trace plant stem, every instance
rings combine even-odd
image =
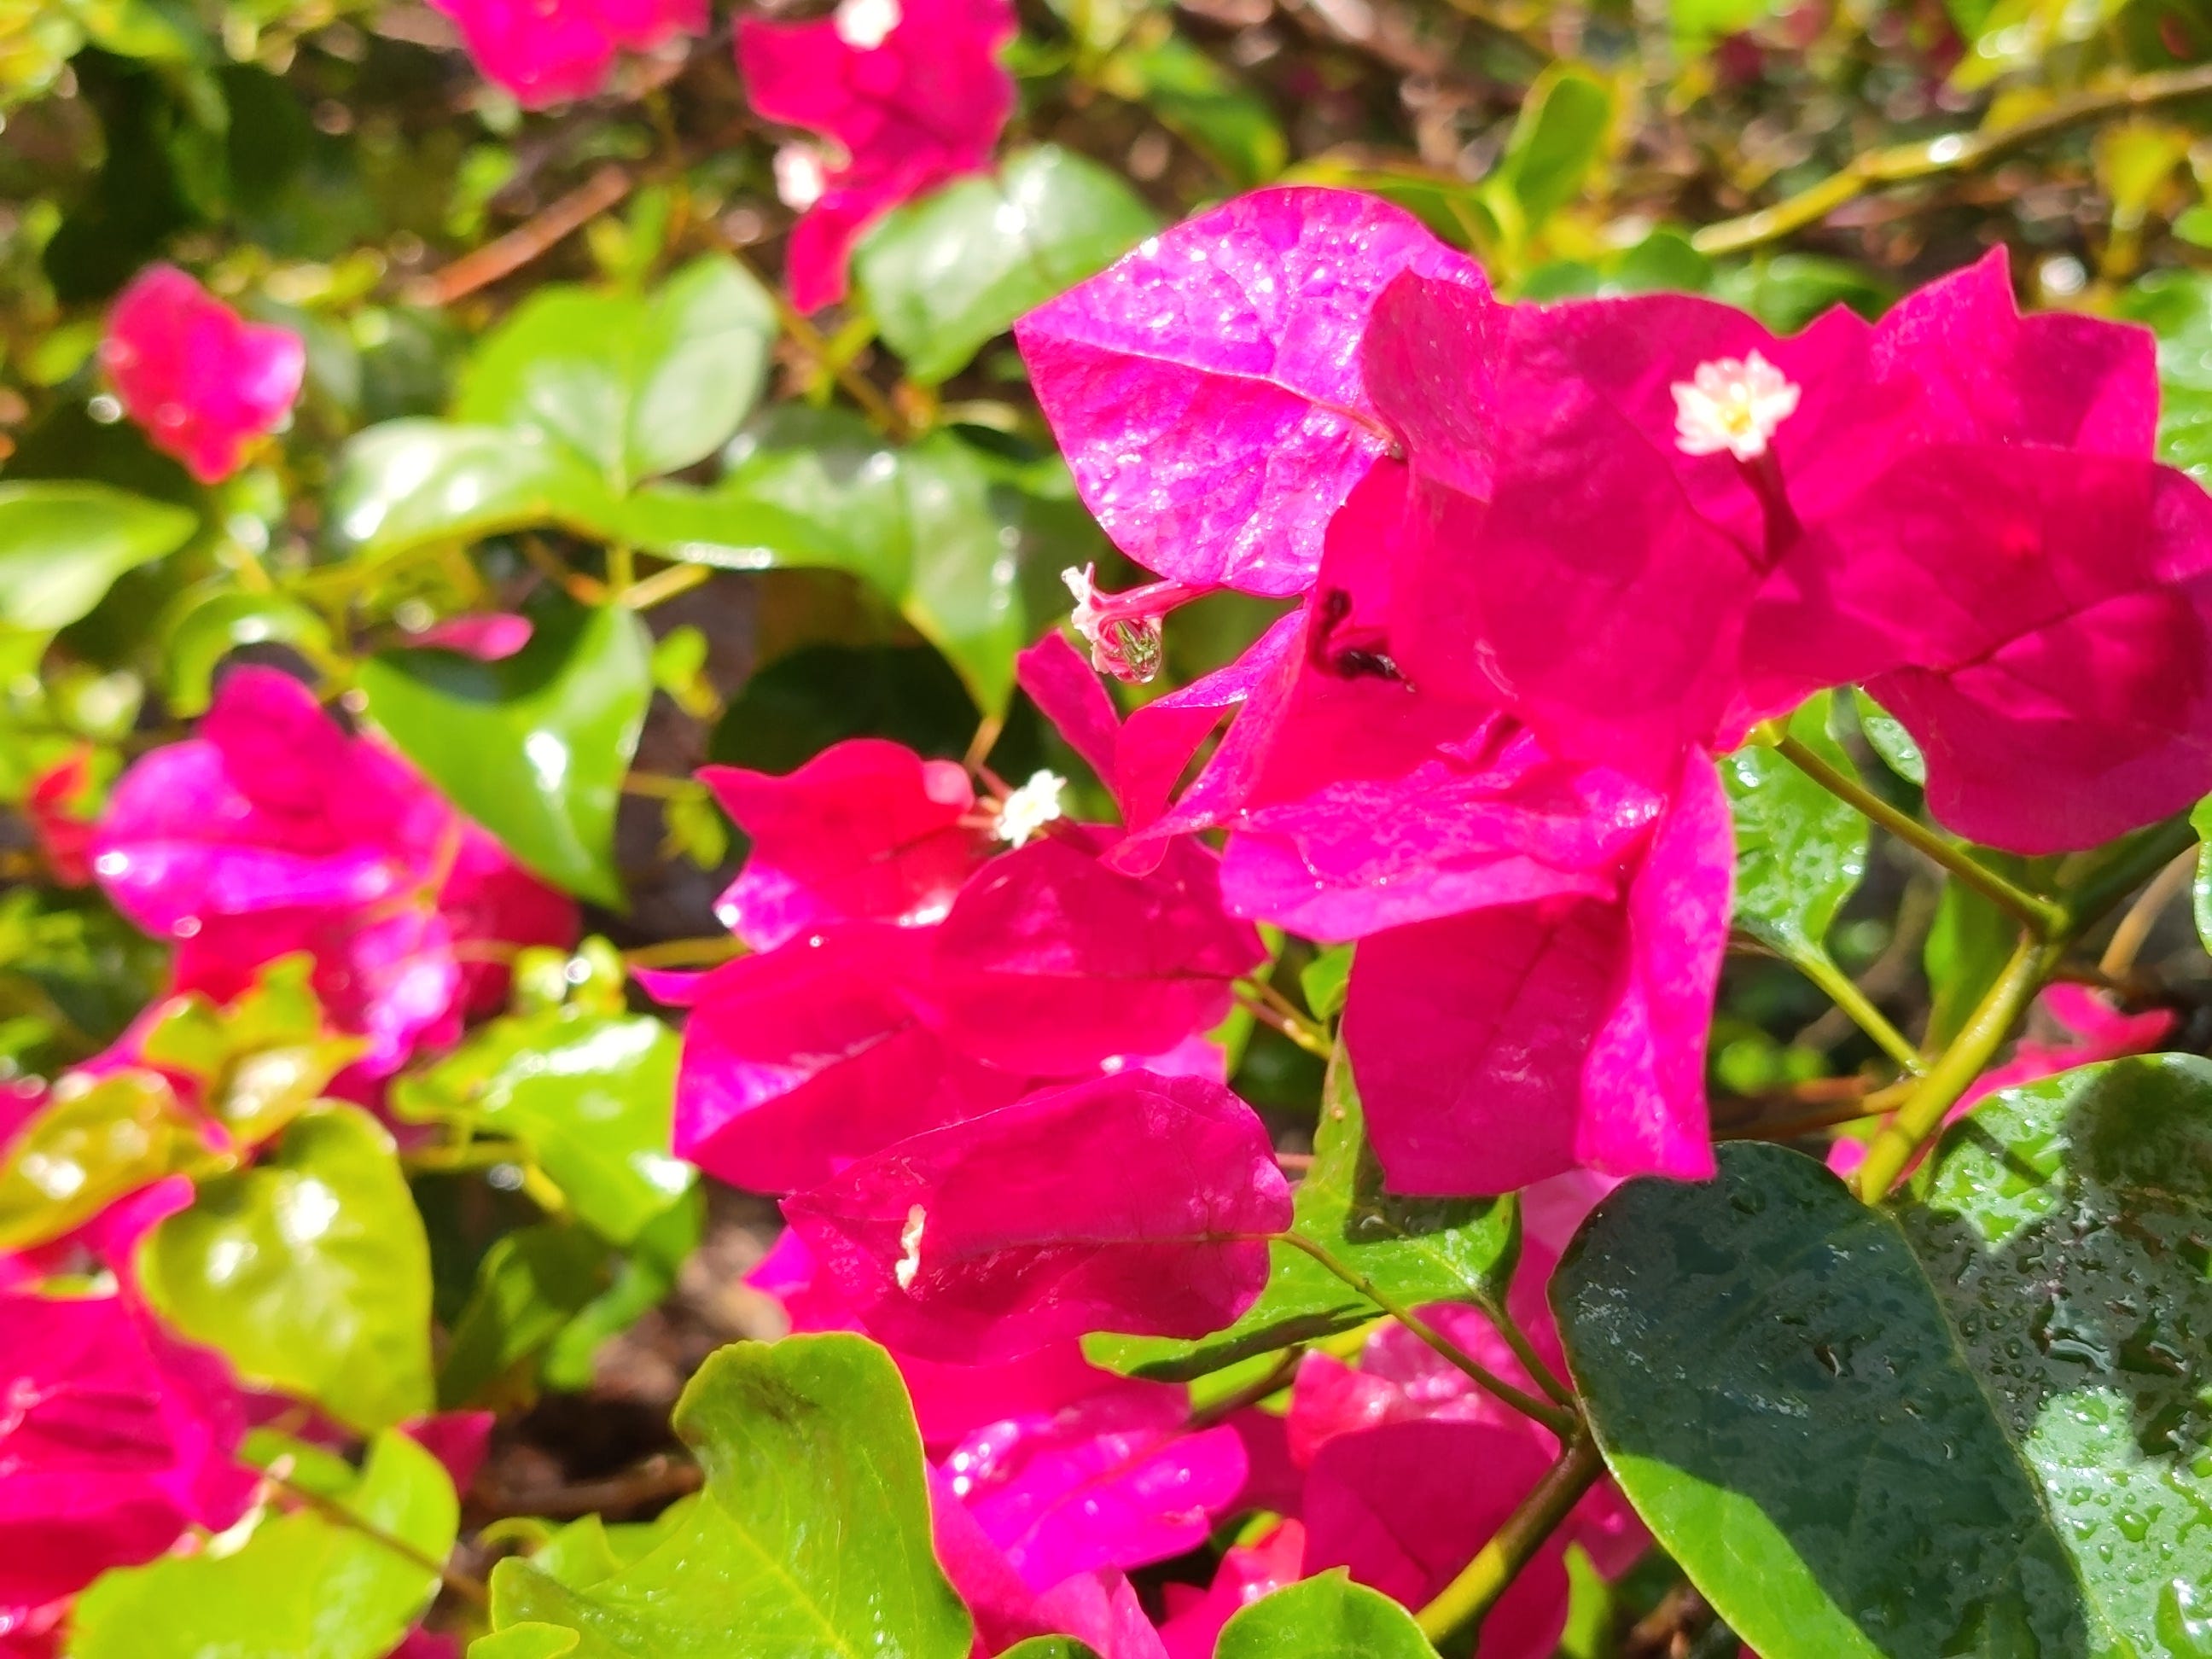
[[[2109,980],[2124,980],[2131,970],[2142,946],[2167,907],[2189,884],[2199,862],[2197,848],[2185,849],[2162,867],[2122,918],[2098,963],[2099,971]]]
[[[1270,1026],[1301,1048],[1325,1060],[1332,1057],[1332,1047],[1323,1034],[1316,1033],[1295,1015],[1285,1015],[1265,999],[1254,994],[1246,983],[1239,982],[1235,988],[1236,998],[1261,1023]]]
[[[635,581],[617,596],[617,602],[635,611],[647,610],[703,584],[714,574],[712,567],[691,563],[674,563]]]
[[[1584,1431],[1569,1439],[1563,1455],[1474,1558],[1417,1616],[1418,1625],[1437,1644],[1474,1628],[1604,1470],[1594,1442]]]
[[[1869,1204],[1883,1198],[1923,1145],[1941,1126],[1947,1113],[1978,1077],[2057,964],[2063,947],[2058,941],[2024,938],[1966,1024],[1893,1118],[1870,1143],[1858,1180],[1859,1196]]]
[[[274,1486],[330,1521],[356,1532],[426,1572],[434,1575],[447,1589],[479,1607],[489,1607],[489,1592],[484,1582],[459,1571],[405,1540],[361,1516],[333,1498],[301,1485],[272,1469],[264,1472],[265,1478]]]
[[[638,583],[635,551],[628,542],[610,543],[606,549],[606,585],[619,599]]]
[[[1546,1395],[1571,1411],[1577,1409],[1575,1392],[1551,1369],[1502,1301],[1495,1306],[1482,1304],[1482,1310],[1521,1364]]]
[[[781,289],[766,280],[737,246],[727,249],[732,258],[769,293],[783,330],[816,365],[829,368],[839,385],[860,404],[873,423],[895,441],[904,441],[913,435],[910,426],[880,389],[838,352],[812,321],[793,306]]]
[[[1407,1305],[1380,1291],[1368,1276],[1340,1261],[1315,1240],[1291,1230],[1268,1237],[1303,1252],[1387,1314],[1500,1401],[1550,1429],[1565,1441],[1582,1428],[1578,1414],[1526,1393],[1468,1356]]]
[[[1914,1045],[1892,1024],[1855,981],[1824,954],[1813,954],[1802,959],[1790,957],[1792,963],[1893,1060],[1909,1073],[1917,1075],[1925,1071],[1925,1062]]]
[[[632,968],[658,969],[714,966],[746,954],[747,947],[733,935],[688,938],[661,941],[624,952],[624,963]]]
[[[2066,893],[2066,906],[2073,932],[2078,933],[2088,928],[2169,861],[2197,843],[2197,835],[2185,817],[2178,817],[2144,830],[2112,852],[2106,861],[2093,867],[2080,883]]]
[[[1945,135],[1930,140],[1864,152],[1832,176],[1770,207],[1701,228],[1692,239],[1694,248],[1709,256],[1738,252],[1781,238],[1822,219],[1841,206],[1876,187],[1976,168],[2026,146],[2085,123],[2212,93],[2212,64],[2142,74],[2106,91],[2084,93],[2056,103],[2033,118],[1992,131]]]
[[[2026,890],[1979,862],[1960,847],[1876,795],[1858,779],[1843,772],[1801,742],[1784,733],[1774,743],[1777,752],[1819,784],[2014,916],[2039,938],[2051,939],[2064,930],[2068,917],[2063,907]]]
[[[1193,1431],[1220,1422],[1241,1410],[1255,1405],[1291,1384],[1306,1351],[1302,1343],[1285,1349],[1273,1366],[1255,1381],[1192,1414],[1188,1425]]]

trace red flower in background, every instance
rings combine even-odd
[[[248,323],[173,265],[156,264],[142,272],[114,301],[99,358],[125,410],[159,449],[181,460],[199,483],[215,483],[237,471],[249,444],[282,427],[300,392],[305,371],[305,349],[300,337],[283,328]]]

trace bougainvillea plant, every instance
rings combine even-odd
[[[1798,7],[1193,3],[409,0],[392,4],[0,4],[0,1659],[2203,1659],[2212,1635],[2212,281],[2211,29],[2158,0],[2088,23],[1968,1],[1873,21]]]

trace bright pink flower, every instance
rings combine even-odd
[[[238,1394],[220,1359],[167,1337],[127,1293],[79,1297],[47,1297],[21,1290],[0,1292],[0,1395],[9,1406],[0,1419],[0,1628],[82,1589],[106,1568],[139,1564],[163,1553],[189,1526],[220,1530],[238,1520],[252,1495],[253,1477],[233,1461],[245,1423]]]
[[[1674,799],[1629,881],[1625,902],[1570,896],[1492,908],[1376,934],[1363,942],[1354,959],[1344,1021],[1374,1144],[1393,1189],[1408,1194],[1505,1193],[1579,1165],[1616,1175],[1652,1172],[1698,1179],[1711,1173],[1703,1078],[1705,1037],[1727,932],[1733,853],[1729,809],[1710,760],[1691,756]]]
[[[737,50],[754,110],[763,118],[816,131],[836,148],[833,155],[797,149],[783,167],[787,200],[804,211],[793,234],[786,269],[794,305],[810,313],[843,297],[850,249],[867,228],[896,206],[951,180],[986,170],[1013,103],[1012,81],[998,62],[998,52],[1018,32],[1010,0],[842,0],[834,15],[817,21],[781,25],[748,16],[739,21]]]
[[[1268,1276],[1265,1237],[1288,1224],[1290,1200],[1263,1125],[1248,1106],[1216,1084],[1130,1072],[1030,1096],[1010,1107],[909,1139],[853,1166],[827,1185],[785,1201],[784,1212],[867,1331],[894,1347],[928,1358],[973,1364],[1004,1359],[1095,1330],[1195,1337],[1227,1326],[1255,1298]]]
[[[126,411],[146,432],[155,447],[184,462],[199,483],[214,483],[237,471],[248,443],[281,427],[300,392],[305,369],[305,347],[298,336],[285,329],[247,323],[176,267],[158,264],[144,270],[114,301],[100,359]]]
[[[1225,1552],[1211,1586],[1202,1593],[1173,1583],[1164,1587],[1169,1616],[1158,1631],[1169,1659],[1212,1659],[1221,1631],[1238,1610],[1301,1577],[1307,1539],[1302,1522],[1289,1519],[1276,1525],[1253,1544],[1233,1547]]]
[[[696,775],[754,843],[743,872],[716,903],[717,917],[751,949],[766,951],[807,929],[838,921],[869,920],[912,925],[938,921],[991,848],[990,837],[976,826],[975,795],[963,769],[956,763],[923,758],[901,745],[876,739],[855,739],[835,744],[790,774],[779,776],[730,767],[706,767]]]
[[[487,612],[458,616],[444,619],[411,636],[410,644],[457,652],[484,662],[498,661],[516,654],[527,645],[534,629],[529,618],[514,612]]]
[[[60,884],[75,887],[88,885],[92,880],[91,857],[92,823],[89,817],[79,815],[84,807],[90,781],[91,749],[81,745],[33,778],[25,797],[24,811],[51,875]]]
[[[299,683],[273,670],[246,667],[226,678],[196,737],[146,755],[120,779],[94,836],[94,872],[119,908],[141,927],[178,941],[177,986],[228,1000],[249,984],[254,970],[282,955],[305,949],[316,957],[315,985],[340,1027],[371,1039],[362,1074],[379,1079],[398,1068],[418,1044],[451,1040],[464,1013],[497,1006],[506,981],[503,968],[461,959],[471,942],[565,945],[574,938],[574,906],[520,870],[488,834],[459,815],[398,756],[370,738],[347,735]]]
[[[458,24],[471,55],[487,77],[504,87],[528,108],[591,96],[603,88],[618,51],[650,51],[677,35],[705,33],[709,21],[706,0],[433,0],[434,4]]]
[[[1486,299],[1487,285],[1474,262],[1436,240],[1412,215],[1367,195],[1298,186],[1267,190],[1237,198],[1152,238],[1114,266],[1023,318],[1015,331],[1040,400],[1073,468],[1083,498],[1118,546],[1140,564],[1194,589],[1225,586],[1272,596],[1298,593],[1312,581],[1328,521],[1393,438],[1359,376],[1360,346],[1376,298],[1401,271],[1413,271]]]
[[[1188,1390],[1177,1386],[1125,1381],[1102,1387],[1058,1413],[1026,1414],[989,1424],[963,1439],[942,1461],[952,1489],[1029,1586],[1042,1592],[1074,1574],[1109,1567],[1126,1570],[1168,1559],[1203,1544],[1214,1522],[1236,1501],[1246,1480],[1245,1451],[1236,1431],[1224,1425],[1189,1433]]]
[[[988,1659],[1031,1637],[1054,1634],[1075,1636],[1103,1659],[1168,1659],[1125,1577],[1110,1570],[1079,1573],[1040,1595],[1028,1588],[1006,1557],[952,1492],[950,1478],[933,1468],[930,1471],[933,1542],[939,1562],[975,1620],[976,1659]]]

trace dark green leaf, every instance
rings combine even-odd
[[[686,266],[650,296],[611,294],[569,286],[540,289],[480,345],[465,375],[453,410],[454,421],[536,434],[550,447],[574,457],[616,493],[702,460],[725,442],[757,400],[778,324],[772,300],[751,276],[726,256],[707,256]]]
[[[854,279],[888,343],[905,359],[909,375],[924,385],[934,385],[962,369],[982,344],[1005,331],[1018,317],[1109,264],[1158,227],[1156,216],[1119,176],[1072,152],[1045,145],[1011,155],[994,175],[965,179],[893,212],[864,238],[854,256]]]
[[[1716,296],[1749,310],[1768,328],[1780,333],[1795,332],[1834,305],[1844,305],[1869,317],[1878,315],[1896,295],[1893,289],[1858,265],[1816,255],[1784,254],[1722,270],[1713,287]]]
[[[650,638],[635,614],[616,605],[589,609],[555,598],[532,609],[533,634],[521,652],[493,663],[442,650],[412,648],[384,652],[363,665],[358,679],[370,719],[463,811],[493,833],[514,855],[550,881],[597,903],[619,906],[623,894],[614,863],[613,832],[620,787],[635,751],[651,694]]]
[[[1771,748],[1753,743],[1725,758],[1722,769],[1733,811],[1737,854],[1735,921],[1792,961],[1827,963],[1826,937],[1837,915],[1864,874],[1869,845],[1869,823],[1859,812],[1812,780]],[[1827,732],[1828,693],[1814,696],[1790,718],[1788,732],[1848,775],[1850,758]]]
[[[1224,1628],[1216,1648],[1216,1659],[1434,1659],[1435,1651],[1409,1613],[1389,1596],[1351,1582],[1340,1568],[1283,1588],[1239,1610]]]
[[[2199,482],[2212,488],[2212,276],[2201,270],[2172,270],[2157,272],[2139,282],[2121,298],[2123,313],[2151,327],[2159,337],[2158,361],[2161,392],[2159,458],[2187,471]]]
[[[1518,1255],[1517,1211],[1511,1199],[1411,1199],[1386,1193],[1379,1164],[1365,1137],[1360,1102],[1340,1045],[1326,1079],[1312,1167],[1295,1194],[1293,1228],[1366,1277],[1386,1296],[1403,1304],[1456,1299],[1499,1306]],[[1127,1372],[1169,1380],[1187,1380],[1258,1354],[1338,1334],[1378,1316],[1380,1309],[1303,1251],[1279,1243],[1272,1246],[1270,1281],[1259,1299],[1236,1324],[1213,1336],[1188,1343],[1157,1339],[1094,1338],[1086,1345],[1094,1358]]]
[[[2212,845],[2205,844],[2212,839],[2212,797],[2199,802],[2191,815],[2191,826],[2198,836],[2200,842],[2197,867],[2192,884],[2193,913],[2200,941],[2212,952]]]
[[[434,1597],[439,1577],[386,1542],[309,1508],[261,1522],[241,1546],[228,1553],[169,1556],[143,1566],[106,1573],[82,1595],[73,1610],[67,1652],[70,1659],[385,1659]],[[368,1524],[433,1561],[444,1561],[455,1540],[459,1509],[450,1480],[434,1456],[404,1435],[390,1431],[375,1437],[359,1481],[335,1500]]]
[[[885,738],[937,758],[960,758],[975,731],[979,713],[954,670],[937,651],[924,646],[852,647],[827,644],[807,647],[780,658],[753,675],[726,710],[710,742],[710,757],[719,763],[780,773],[793,770],[835,742],[861,736]]]
[[[921,1447],[897,1370],[883,1350],[854,1335],[833,1334],[790,1338],[771,1346],[747,1341],[719,1351],[692,1379],[676,1410],[675,1426],[704,1466],[707,1488],[676,1534],[618,1573],[577,1589],[520,1560],[502,1561],[493,1573],[495,1630],[547,1626],[576,1632],[576,1659],[805,1659],[896,1654],[902,1659],[966,1659],[971,1623],[933,1557]]]
[[[574,1006],[494,1020],[446,1060],[395,1085],[394,1106],[399,1115],[416,1121],[460,1121],[492,1135],[513,1137],[567,1197],[579,1218],[614,1243],[627,1243],[691,1188],[695,1171],[668,1154],[678,1039],[663,1021],[647,1016],[615,1016]]]
[[[298,1118],[253,1167],[203,1182],[192,1206],[162,1221],[140,1244],[137,1267],[149,1300],[182,1335],[221,1351],[245,1380],[308,1398],[344,1424],[368,1433],[428,1412],[433,1407],[428,1245],[387,1131],[359,1108],[333,1105]]]
[[[90,483],[27,483],[0,485],[0,625],[49,633],[88,616],[122,573],[161,556],[181,546],[197,527],[194,515],[183,508]]]
[[[2034,1471],[2100,1617],[2144,1655],[2189,1653],[2172,1640],[2204,1615],[2212,1583],[2212,1063],[2194,1056],[2156,1055],[2088,1066],[1996,1096],[1951,1130],[1915,1182],[1901,1220],[1997,1410]]]
[[[494,1243],[479,1266],[476,1291],[455,1324],[437,1383],[441,1410],[530,1397],[529,1377],[511,1392],[502,1388],[514,1373],[548,1348],[567,1325],[605,1288],[611,1250],[586,1230],[545,1223],[505,1236]]]
[[[1928,1028],[1923,1046],[1928,1053],[1938,1052],[1961,1029],[2000,975],[2018,939],[2018,927],[2009,915],[1974,890],[1952,880],[1944,886],[1922,956],[1931,993]]]
[[[1571,1366],[1608,1465],[1646,1523],[1732,1629],[1768,1659],[1836,1655],[1922,1659],[1969,1653],[2063,1658],[2112,1652],[2112,1633],[2097,1616],[2027,1470],[1956,1340],[1935,1291],[1895,1221],[1862,1205],[1820,1164],[1787,1149],[1739,1141],[1719,1147],[1720,1178],[1694,1184],[1649,1178],[1632,1182],[1600,1205],[1555,1273],[1551,1293]]]

